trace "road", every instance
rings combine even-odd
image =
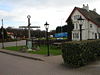
[[[49,63],[42,61],[40,61],[32,60],[20,57],[10,55],[6,54],[0,53],[0,75],[67,75],[68,72],[67,72],[65,68],[61,67],[61,65],[53,65]],[[72,75],[74,74],[70,72],[70,75]]]
[[[12,46],[16,46],[16,41],[14,42],[4,42],[4,47]],[[20,40],[22,41],[17,41],[17,45],[26,45],[26,40]],[[2,48],[2,43],[0,43],[0,48]]]
[[[59,61],[58,62],[60,63],[53,63],[46,61],[39,61],[28,59],[22,57],[14,56],[2,53],[0,53],[0,75],[100,75],[100,64],[96,66],[97,65],[88,66],[80,68],[75,69],[66,67]]]

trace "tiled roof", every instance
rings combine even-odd
[[[75,7],[70,16],[68,17],[72,17],[71,16],[75,10],[77,10],[88,20],[94,23],[99,27],[100,27],[100,15],[96,13],[96,12],[91,10],[87,11],[86,9]],[[68,20],[68,19],[67,18],[67,20]]]

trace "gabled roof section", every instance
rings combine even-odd
[[[98,26],[99,28],[100,26],[100,15],[95,12],[96,11],[90,11],[92,10],[87,11],[86,9],[75,7],[70,15],[66,21],[67,22],[70,17],[71,17],[75,10],[78,10],[87,20],[92,22]]]
[[[77,10],[77,7],[75,7],[68,18],[66,21],[66,23],[69,19],[69,17],[70,19],[75,10]]]

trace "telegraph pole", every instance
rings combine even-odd
[[[2,37],[2,48],[4,48],[4,34],[3,23],[3,19],[1,20],[2,22],[2,33],[1,31]]]

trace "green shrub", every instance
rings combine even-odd
[[[76,42],[72,42],[64,43],[62,46],[62,56],[64,60],[64,63],[72,67],[79,67],[87,64],[92,61],[96,60],[96,57],[97,59],[99,55],[100,57],[100,40],[92,40],[90,41],[86,41]]]

